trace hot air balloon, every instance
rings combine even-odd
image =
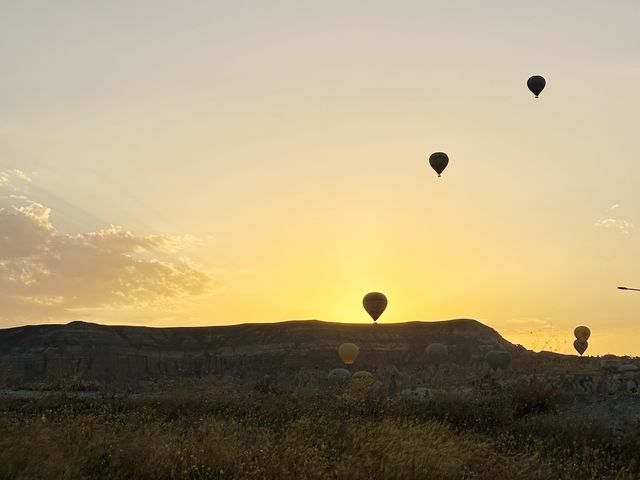
[[[434,152],[429,158],[429,162],[432,168],[435,170],[439,178],[445,169],[449,163],[449,159],[446,153],[440,152]]]
[[[618,359],[615,355],[610,354],[606,354],[601,357],[601,368],[606,371],[610,373],[617,372],[620,366],[620,363]]]
[[[426,347],[425,352],[428,357],[437,363],[446,357],[448,350],[446,345],[439,343],[431,343]]]
[[[527,82],[528,89],[535,95],[535,98],[538,98],[539,95],[545,87],[546,83],[545,79],[542,76],[536,75],[529,78]]]
[[[355,361],[358,356],[359,352],[359,347],[352,343],[344,343],[339,346],[338,351],[339,356],[345,365],[352,365]]]
[[[328,380],[332,383],[338,384],[341,383],[345,383],[351,377],[351,373],[347,370],[343,368],[337,368],[330,371],[328,375]]]
[[[577,340],[585,341],[586,342],[589,338],[591,333],[589,328],[585,326],[579,326],[574,329],[574,335]]]
[[[368,314],[371,316],[375,323],[385,310],[387,306],[387,299],[385,295],[379,292],[370,292],[364,296],[363,301],[363,305]]]
[[[576,339],[573,344],[576,351],[582,356],[585,351],[586,351],[588,347],[588,343],[586,340]]]
[[[366,371],[356,371],[352,376],[352,381],[362,381],[366,382],[368,381],[372,381],[374,377],[370,372]]]
[[[507,352],[498,350],[494,350],[487,353],[486,360],[490,367],[495,371],[498,369],[506,370],[511,362],[511,355]]]

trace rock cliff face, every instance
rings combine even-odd
[[[449,345],[450,357],[462,366],[480,363],[486,351],[496,348],[514,352],[516,347],[505,340],[494,330],[474,320],[461,319],[438,322],[416,322],[380,325],[331,323],[312,320],[264,324],[187,328],[156,328],[121,326],[108,326],[82,322],[73,322],[66,325],[49,325],[29,326],[0,330],[0,372],[8,382],[25,382],[51,378],[78,378],[103,381],[137,381],[173,377],[200,376],[210,374],[235,376],[241,378],[259,378],[265,375],[294,375],[303,370],[324,372],[341,364],[336,351],[339,343],[352,342],[360,346],[360,355],[357,361],[357,368],[378,371],[389,368],[412,369],[426,363],[425,347],[434,341]]]

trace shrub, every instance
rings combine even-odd
[[[520,381],[513,387],[512,397],[514,414],[518,417],[542,413],[551,413],[555,412],[557,408],[558,396],[557,392],[535,376],[527,380]]]

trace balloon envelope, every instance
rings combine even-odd
[[[382,314],[385,310],[387,306],[388,301],[385,295],[379,292],[370,292],[364,296],[363,301],[363,305],[365,309],[375,322]]]
[[[586,340],[576,339],[573,344],[576,351],[581,355],[585,352],[588,347],[588,343]]]
[[[374,384],[375,382],[374,376],[370,372],[366,371],[359,371],[354,373],[351,377],[351,383],[358,386],[369,386]]]
[[[439,177],[440,177],[442,173],[445,169],[449,163],[449,159],[446,153],[440,152],[434,152],[429,158],[429,162],[432,168],[435,170]]]
[[[496,350],[488,352],[486,356],[486,360],[490,367],[494,370],[501,369],[506,370],[511,362],[511,357],[510,353],[503,351]]]
[[[343,383],[347,381],[351,376],[350,372],[343,368],[337,368],[330,371],[328,375],[328,380],[333,383]]]
[[[546,83],[545,79],[542,76],[536,75],[529,78],[527,82],[528,89],[535,95],[536,99],[545,87]]]
[[[611,354],[608,354],[601,357],[601,368],[610,372],[614,372],[618,370],[620,363],[617,357]]]
[[[579,326],[574,329],[574,336],[575,336],[577,340],[586,341],[589,339],[591,333],[589,328],[585,326]]]
[[[432,359],[437,361],[443,359],[447,355],[448,351],[447,346],[443,344],[439,343],[431,343],[426,347],[425,352],[428,357]]]
[[[352,343],[342,343],[338,349],[338,353],[341,359],[345,365],[349,365],[353,364],[358,356],[359,352],[359,347]]]

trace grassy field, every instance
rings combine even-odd
[[[640,479],[640,432],[637,424],[613,428],[604,408],[602,415],[592,412],[586,420],[574,407],[576,403],[530,382],[482,393],[462,394],[442,392],[426,403],[388,396],[386,390],[376,385],[358,384],[328,391],[280,392],[266,385],[244,386],[222,385],[213,381],[167,386],[140,394],[102,393],[94,397],[57,396],[47,395],[29,400],[4,400],[0,417],[0,479],[413,479]]]

